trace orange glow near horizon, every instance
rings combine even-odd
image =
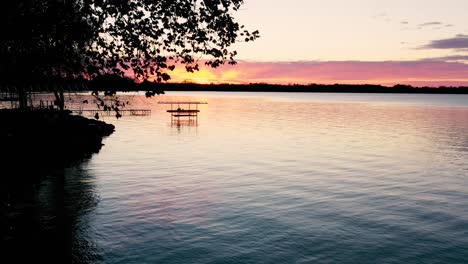
[[[205,84],[216,83],[217,78],[216,74],[215,74],[208,69],[199,69],[201,70],[193,73],[192,73],[185,71],[184,67],[179,67],[174,70],[174,71],[169,73],[171,76],[171,81],[176,82],[191,82],[201,84]]]
[[[368,62],[354,61],[332,62],[300,62],[240,62],[236,66],[224,65],[218,68],[200,67],[200,71],[192,73],[186,72],[183,66],[178,67],[170,73],[172,82],[176,83],[221,84],[225,83],[232,84],[266,83],[273,84],[333,84],[337,83],[344,84],[378,84],[390,86],[397,84],[405,84],[417,86],[468,86],[468,64],[447,62],[419,61],[410,61]]]
[[[198,71],[193,72],[193,73],[185,71],[184,67],[180,67],[169,73],[171,77],[171,82],[180,83],[186,83],[209,84],[224,84],[222,83],[238,84],[249,83],[247,82],[242,82],[239,78],[239,73],[238,69],[228,69],[230,68],[222,69],[214,69],[207,67],[202,68]]]

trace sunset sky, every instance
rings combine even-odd
[[[239,64],[235,66],[225,66],[215,70],[204,68],[196,74],[189,74],[180,69],[172,74],[173,81],[191,81],[205,83],[239,83],[262,82],[287,84],[332,83],[372,83],[390,85],[398,83],[435,86],[444,85],[468,85],[468,1],[462,0],[331,0],[324,1],[312,0],[246,0],[244,5],[236,15],[240,23],[260,31],[261,38],[254,42],[236,44],[234,48],[239,52],[238,58]]]

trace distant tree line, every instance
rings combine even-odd
[[[133,78],[112,74],[108,74],[99,76],[91,80],[81,79],[76,79],[71,82],[56,78],[50,78],[45,82],[37,82],[34,91],[53,92],[59,87],[66,86],[69,91],[79,92],[86,91],[103,91],[101,95],[112,95],[118,92],[143,91],[149,97],[156,94],[162,94],[166,91],[219,91],[242,92],[313,92],[336,93],[416,93],[439,94],[468,94],[468,87],[464,86],[455,87],[451,86],[427,87],[417,87],[409,85],[398,84],[393,86],[387,86],[371,84],[310,84],[304,85],[298,84],[286,85],[261,83],[239,84],[207,84],[185,83],[174,83],[168,82],[164,83],[152,82],[146,80],[142,82],[135,82]],[[0,86],[0,91],[5,91],[5,86]]]
[[[319,84],[301,85],[297,84],[291,85],[267,84],[262,83],[240,84],[202,84],[180,83],[167,83],[158,85],[165,91],[222,91],[245,92],[312,92],[335,93],[417,93],[440,94],[468,94],[468,87],[448,87],[444,86],[436,87],[415,87],[408,85],[404,85],[398,84],[390,87],[388,86],[368,84],[331,84],[333,85]]]

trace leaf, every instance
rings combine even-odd
[[[171,77],[166,73],[162,73],[162,75],[161,76],[164,81],[167,81],[171,79]]]

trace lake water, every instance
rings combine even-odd
[[[162,96],[146,99],[141,95],[127,95],[132,107],[152,109],[152,115],[144,117],[104,118],[116,126],[116,132],[106,139],[100,152],[78,166],[67,169],[63,180],[65,205],[68,211],[73,256],[77,262],[102,263],[468,263],[468,95],[343,94],[169,92]],[[157,101],[204,101],[196,124],[171,124],[171,116],[164,111],[169,107]]]

